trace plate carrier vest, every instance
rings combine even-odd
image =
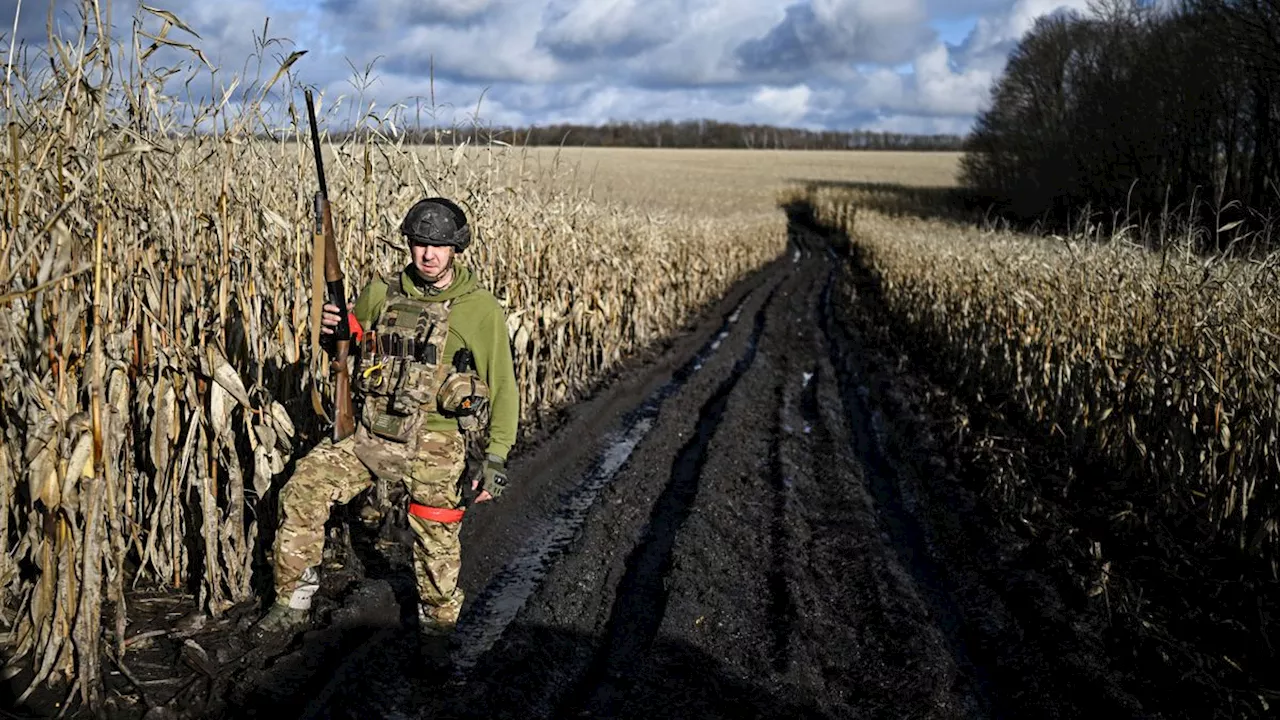
[[[451,301],[428,302],[410,297],[404,292],[398,272],[387,278],[387,296],[382,310],[362,344],[362,364],[367,367],[359,373],[356,387],[365,399],[360,421],[372,435],[398,442],[410,442],[434,406],[438,395],[452,371],[449,360],[443,356],[448,335]]]

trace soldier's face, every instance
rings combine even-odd
[[[441,246],[414,244],[410,246],[414,267],[424,279],[433,282],[447,279],[446,274],[450,269],[454,251],[452,246]]]

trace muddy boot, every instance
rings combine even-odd
[[[384,514],[380,509],[374,506],[372,502],[365,502],[358,511],[357,515],[361,522],[369,532],[376,532],[381,526]]]
[[[309,610],[292,608],[287,604],[275,603],[263,618],[253,626],[252,631],[256,639],[262,640],[272,636],[283,635],[291,637],[304,629],[309,623]]]
[[[455,627],[454,623],[440,620],[433,613],[434,608],[419,604],[419,644],[423,670],[434,672],[448,666],[450,640]]]
[[[437,608],[420,604],[418,610],[420,633],[425,637],[443,637],[447,638],[451,636],[456,626],[456,621],[449,620],[439,617]]]

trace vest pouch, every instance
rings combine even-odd
[[[459,371],[455,369],[449,375],[436,397],[437,409],[446,417],[457,419],[459,430],[464,434],[477,432],[486,428],[488,423],[489,388],[473,370]]]
[[[397,442],[405,443],[411,440],[429,409],[428,404],[432,397],[431,392],[422,386],[429,383],[434,371],[428,366],[402,358],[396,361],[396,375],[385,403],[375,410],[369,429],[374,435]]]
[[[383,357],[378,363],[361,373],[363,390],[367,392],[363,420],[370,433],[378,437],[405,444],[411,440],[416,429],[414,407],[408,407],[398,395],[405,382],[408,371],[405,361],[399,358]]]
[[[373,437],[409,445],[385,449],[395,455],[412,452],[427,418],[435,411],[436,395],[448,372],[448,366],[440,363],[448,336],[448,318],[451,302],[430,302],[406,296],[402,289],[402,274],[386,277],[388,292],[386,304],[367,331],[378,333],[368,376],[361,377],[365,400],[363,425]]]
[[[405,415],[396,415],[389,412],[383,412],[375,415],[370,427],[370,432],[379,437],[401,443],[407,443],[412,437],[415,424],[413,416]]]
[[[465,415],[459,415],[457,419],[460,431],[465,434],[484,431],[488,426],[490,411],[488,398],[478,397],[473,399],[473,405]]]
[[[399,388],[396,397],[397,409],[403,412],[424,413],[430,411],[430,403],[434,400],[436,371],[433,367],[417,362],[408,363],[408,368],[403,386]]]

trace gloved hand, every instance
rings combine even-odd
[[[488,454],[483,469],[483,478],[480,490],[487,493],[494,498],[500,497],[508,482],[506,471],[506,464],[504,459],[494,454]]]

